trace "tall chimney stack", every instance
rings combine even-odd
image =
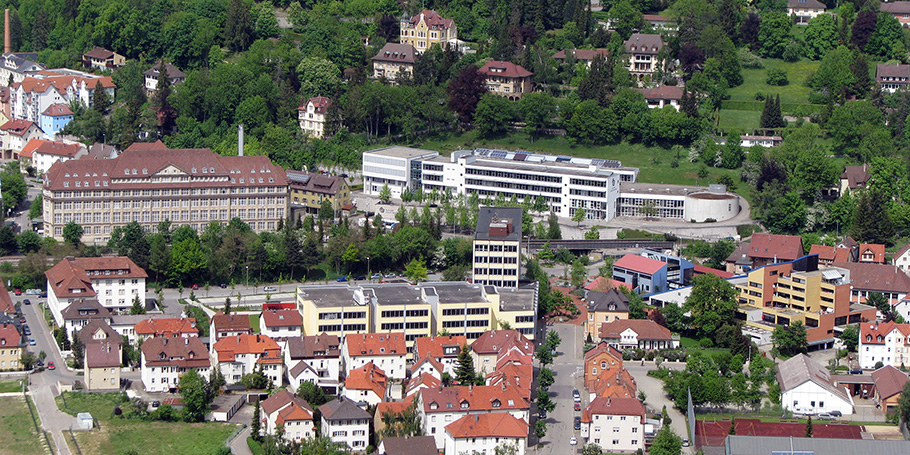
[[[11,44],[10,21],[10,16],[9,9],[4,9],[4,53],[11,53]]]
[[[239,124],[238,127],[238,156],[244,156],[244,128],[243,124]]]

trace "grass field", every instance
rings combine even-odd
[[[259,318],[257,314],[250,314],[249,316],[251,327],[254,333],[261,333],[260,330]]]
[[[0,397],[0,426],[3,430],[0,439],[0,455],[29,455],[50,453],[45,450],[45,444],[35,430],[34,424],[27,407],[25,399],[20,396],[15,397]]]
[[[671,183],[685,185],[705,185],[716,182],[721,175],[729,175],[738,181],[738,171],[713,168],[708,168],[709,175],[705,178],[698,178],[701,163],[690,163],[687,158],[688,150],[682,150],[678,160],[678,167],[672,168],[671,163],[676,157],[676,153],[668,149],[627,143],[599,146],[572,145],[563,137],[546,137],[532,141],[527,133],[515,132],[507,137],[477,140],[476,130],[462,133],[445,133],[412,145],[416,147],[437,150],[442,154],[447,155],[454,150],[480,148],[497,148],[511,150],[517,149],[553,155],[561,155],[618,160],[625,166],[636,167],[640,169],[639,181],[651,183]]]
[[[125,394],[117,393],[83,393],[65,392],[62,395],[55,398],[57,406],[61,411],[74,416],[81,412],[90,412],[95,419],[103,422],[111,419],[115,407],[125,402],[126,398]]]
[[[749,132],[760,127],[760,122],[761,112],[738,110],[722,109],[720,112],[720,118],[718,124],[719,128],[735,128],[739,129],[743,132]]]
[[[808,103],[811,90],[805,83],[808,76],[818,70],[821,61],[803,60],[795,62],[788,62],[778,59],[763,59],[764,69],[743,69],[742,73],[744,81],[742,85],[733,88],[728,91],[731,101],[755,101],[755,94],[760,91],[766,95],[780,95],[782,104],[799,104]],[[789,84],[784,86],[772,86],[765,83],[768,69],[780,69],[787,73]]]
[[[6,380],[4,381],[0,381],[0,393],[21,392],[22,390],[21,380]]]
[[[687,337],[680,337],[680,347],[687,349],[687,352],[691,353],[695,351],[701,351],[709,355],[715,353],[726,352],[730,352],[730,350],[726,348],[719,348],[715,347],[709,348],[703,348],[699,345],[699,341],[695,339]]]
[[[236,425],[232,424],[211,422],[207,423],[151,422],[118,419],[106,422],[98,429],[88,432],[76,433],[76,438],[83,453],[101,455],[122,455],[132,450],[141,455],[176,454],[192,454],[207,455],[212,454],[219,448],[223,446],[226,439],[236,429]]]

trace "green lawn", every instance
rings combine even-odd
[[[730,101],[755,101],[755,92],[761,92],[767,95],[780,95],[782,104],[799,104],[808,103],[811,89],[805,85],[806,78],[818,70],[821,61],[803,60],[795,62],[788,62],[778,59],[763,59],[764,69],[742,69],[744,84],[729,90]],[[765,83],[766,74],[769,69],[781,69],[787,73],[789,84],[784,86],[771,86]]]
[[[90,412],[95,419],[103,422],[111,419],[114,408],[127,400],[125,394],[119,393],[89,393],[65,392],[62,395],[55,398],[58,408],[62,411],[74,416],[81,412]]]
[[[720,119],[718,123],[719,128],[735,128],[744,133],[751,133],[752,130],[760,127],[760,122],[761,112],[740,110],[721,109],[720,114]]]
[[[224,445],[226,439],[236,428],[236,424],[219,423],[211,422],[207,423],[147,422],[135,420],[118,420],[107,421],[98,429],[88,432],[78,432],[76,438],[83,453],[99,455],[122,455],[132,450],[141,455],[176,454],[195,454],[206,455],[211,454]]]
[[[21,380],[6,380],[4,381],[0,381],[0,393],[21,392],[22,390]]]
[[[43,439],[35,430],[35,426],[27,407],[25,399],[20,396],[15,397],[0,397],[0,426],[3,430],[0,439],[0,455],[27,455],[48,453]]]
[[[704,348],[700,347],[698,340],[692,338],[680,336],[680,346],[686,349],[690,353],[697,351],[701,351],[709,355],[713,353],[726,352],[730,352],[729,348],[720,348],[716,347],[708,348]]]
[[[411,146],[438,151],[445,156],[456,149],[495,148],[510,150],[523,150],[552,155],[566,155],[580,157],[620,160],[624,166],[640,168],[639,181],[650,183],[669,183],[685,185],[705,185],[716,182],[720,176],[726,174],[739,181],[739,171],[713,168],[708,168],[709,175],[705,178],[698,178],[701,163],[690,163],[687,158],[688,149],[681,152],[678,161],[678,167],[673,168],[670,163],[677,158],[675,152],[659,147],[649,147],[639,144],[630,144],[626,143],[601,146],[572,145],[563,137],[546,137],[531,141],[529,135],[523,132],[515,132],[507,137],[479,140],[475,131],[460,133],[444,133]]]
[[[249,316],[251,327],[254,333],[261,333],[260,331],[259,316],[258,314],[250,314]]]

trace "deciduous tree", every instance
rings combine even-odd
[[[205,378],[199,375],[195,368],[188,371],[179,378],[179,387],[180,393],[183,398],[185,407],[183,412],[184,420],[188,422],[199,422],[203,421],[206,414],[214,397]]]
[[[685,309],[692,314],[691,326],[695,329],[699,337],[710,336],[725,323],[733,321],[737,305],[736,300],[736,291],[727,281],[715,275],[705,274],[695,277],[691,294],[686,298]]]
[[[470,122],[474,118],[474,113],[481,98],[487,91],[485,87],[485,79],[479,72],[477,67],[473,64],[467,66],[459,72],[458,76],[451,80],[447,88],[447,92],[449,96],[449,107],[458,115],[461,122],[466,123]]]

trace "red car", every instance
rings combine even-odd
[[[192,287],[193,290],[198,290],[199,288],[198,284],[193,284]]]
[[[47,369],[52,370],[56,369],[55,368],[55,365],[53,361],[49,361],[47,365]]]
[[[581,410],[581,406],[579,402],[575,402],[574,405],[574,409],[575,411],[579,411]]]
[[[19,288],[15,288],[14,292],[17,296],[21,295],[21,289]]]

